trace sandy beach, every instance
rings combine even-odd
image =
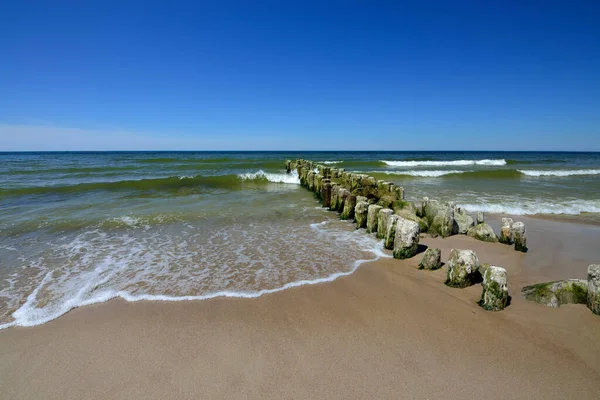
[[[421,255],[408,260],[383,259],[363,265],[356,273],[330,283],[305,286],[253,299],[220,299],[184,302],[127,302],[119,300],[77,309],[51,322],[32,328],[10,328],[0,332],[0,397],[8,399],[43,398],[251,398],[256,399],[297,398],[457,399],[466,398],[597,399],[600,388],[600,319],[582,305],[569,305],[555,309],[523,300],[519,289],[544,277],[549,279],[584,277],[587,264],[597,249],[580,252],[575,244],[567,247],[565,232],[580,229],[575,239],[597,241],[598,227],[529,219],[531,251],[524,255],[504,245],[479,242],[463,235],[444,239],[424,237],[422,244],[441,248],[444,260],[452,247],[475,249],[481,261],[499,264],[508,270],[512,303],[504,312],[486,312],[475,303],[481,294],[480,284],[462,290],[444,286],[445,268],[437,271],[419,271],[416,267]],[[571,260],[561,268],[565,257]]]
[[[600,2],[439,3],[407,2],[143,2],[14,2],[3,3],[0,30],[0,227],[0,400],[48,399],[401,400],[405,399],[482,400],[600,400],[600,6]]]

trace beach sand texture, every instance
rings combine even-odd
[[[480,242],[462,235],[443,239],[423,238],[422,244],[441,248],[444,261],[452,247],[476,250],[481,262],[492,262],[508,269],[512,304],[502,312],[487,312],[475,304],[481,294],[480,284],[462,290],[444,286],[445,268],[437,271],[420,271],[416,268],[421,255],[408,260],[383,259],[363,265],[356,273],[329,283],[299,287],[254,299],[219,299],[173,303],[112,301],[74,310],[56,320],[33,328],[14,327],[0,332],[0,398],[74,398],[201,398],[278,399],[282,398],[373,399],[463,399],[468,398],[597,399],[600,392],[600,320],[583,305],[569,305],[556,309],[525,301],[520,294],[521,286],[532,283],[532,277],[553,272],[528,265],[536,255],[561,251],[555,244],[539,248],[544,235],[530,241],[532,250],[527,254],[515,252],[505,245]]]

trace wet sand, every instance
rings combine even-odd
[[[441,248],[444,261],[452,247],[475,249],[481,261],[507,268],[512,304],[502,312],[486,312],[476,304],[481,294],[481,285],[460,289],[445,287],[445,267],[437,271],[417,271],[420,254],[410,260],[383,259],[363,265],[356,273],[330,283],[300,287],[254,299],[219,299],[176,303],[154,302],[129,303],[119,300],[77,309],[54,321],[32,328],[10,328],[0,332],[0,398],[12,399],[33,398],[130,398],[357,399],[463,399],[467,398],[598,399],[600,392],[600,318],[581,305],[570,305],[555,309],[525,301],[519,293],[522,286],[542,280],[584,277],[588,263],[600,261],[600,251],[585,241],[599,243],[599,227],[531,220],[527,222],[530,252],[523,255],[504,245],[479,242],[463,235],[444,239],[423,238],[422,244]],[[566,237],[563,233],[572,231],[575,236]]]

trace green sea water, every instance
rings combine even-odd
[[[306,158],[351,171],[363,172],[404,186],[408,200],[419,201],[424,196],[454,201],[468,210],[519,215],[560,215],[587,221],[597,221],[600,214],[600,153],[416,152],[110,152],[106,153],[0,153],[0,327],[39,324],[55,318],[75,307],[121,297],[131,301],[143,299],[172,301],[220,296],[252,297],[298,285],[330,280],[353,271],[363,261],[385,256],[378,241],[354,228],[350,222],[339,221],[336,214],[324,211],[309,192],[299,186],[297,175],[284,173],[284,159]]]

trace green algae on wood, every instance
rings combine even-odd
[[[521,291],[524,296],[527,300],[532,301],[552,307],[557,308],[565,304],[586,304],[588,295],[588,281],[580,279],[571,279],[567,280],[547,282],[523,287]]]
[[[506,270],[503,268],[495,266],[489,266],[484,270],[482,285],[483,289],[481,298],[478,304],[487,311],[499,311],[504,309],[508,304],[509,297],[508,290],[508,280]]]

